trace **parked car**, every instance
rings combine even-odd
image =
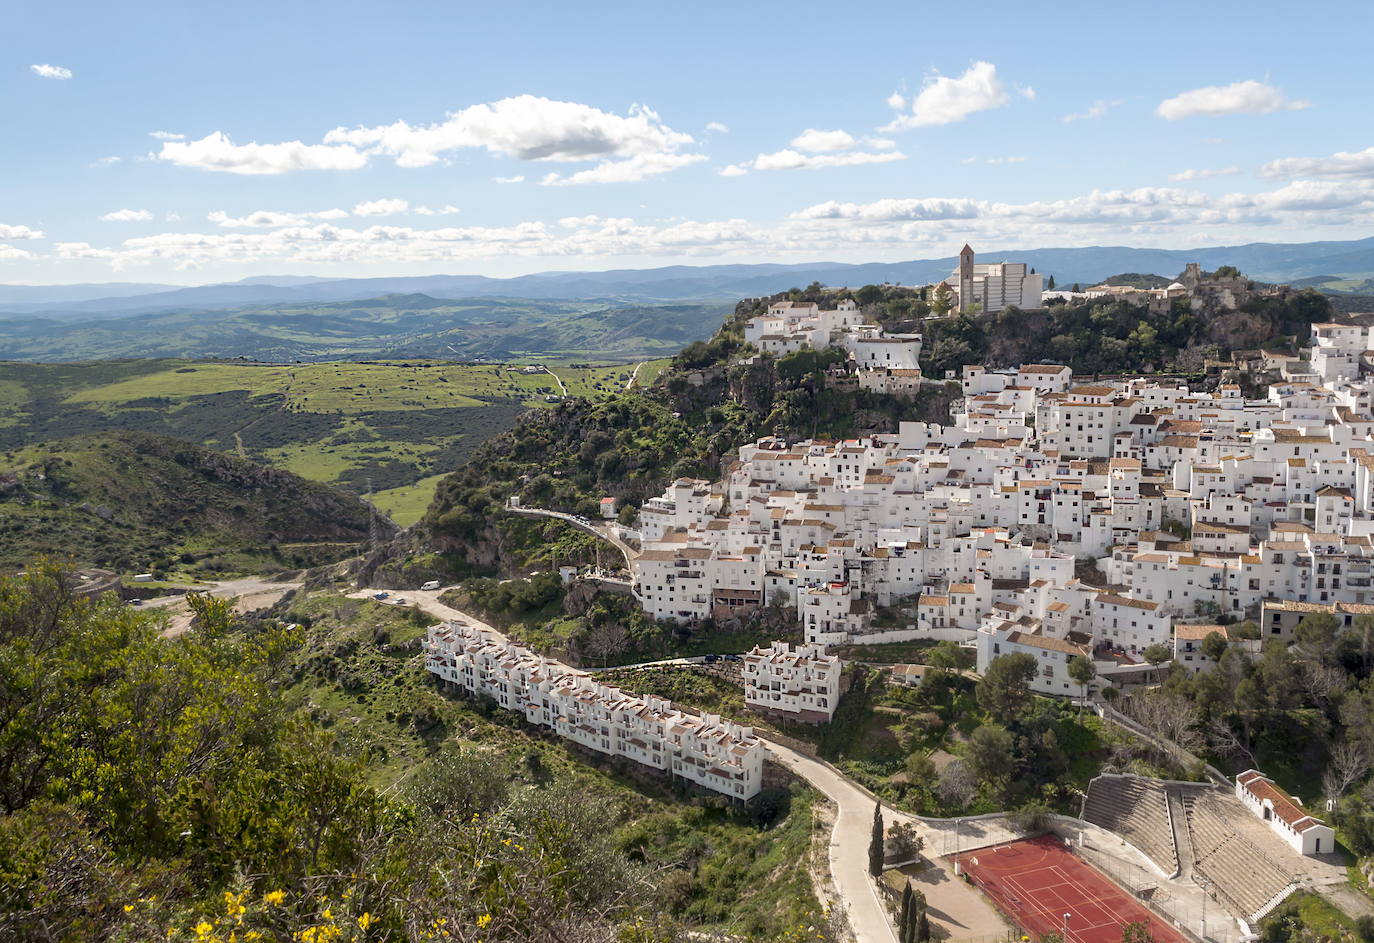
[[[705,654],[704,657],[704,663],[709,664],[713,664],[718,661],[720,656],[713,654]]]
[[[742,662],[742,656],[738,654],[727,654],[722,656],[725,661],[736,662]]]
[[[389,592],[381,591],[373,594],[373,598],[377,600],[384,600],[390,595]]]
[[[139,598],[135,598],[128,601],[130,606],[142,606],[143,600]]]
[[[431,580],[424,583],[420,588],[423,591],[428,591],[440,589],[440,581],[436,580]]]
[[[394,601],[395,604],[399,606],[403,606],[407,604],[407,600],[403,597],[397,597]]]

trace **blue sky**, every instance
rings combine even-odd
[[[966,241],[988,249],[1106,244],[1173,247],[1226,243],[1353,238],[1374,235],[1374,82],[1362,68],[1374,15],[1368,3],[1327,3],[1311,17],[1280,3],[1027,4],[385,3],[80,4],[11,0],[0,48],[0,282],[147,281],[201,283],[265,274],[358,275],[519,272],[741,261],[896,260],[950,254]]]

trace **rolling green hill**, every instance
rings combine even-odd
[[[0,453],[0,568],[17,568],[44,554],[74,558],[78,563],[128,571],[172,569],[209,574],[310,565],[352,556],[370,533],[383,536],[396,528],[357,498],[286,472],[171,438],[136,432],[107,432]]]
[[[565,388],[570,395],[596,396],[625,388],[634,369],[634,364],[529,366],[418,361],[350,363],[264,364],[236,361],[134,360],[64,364],[0,363],[0,448],[13,448],[97,431],[136,430],[184,438],[360,494],[371,493],[375,503],[405,525],[419,518],[439,476],[457,467],[483,440],[507,428],[528,408],[545,406]],[[651,360],[641,368],[640,383],[655,375],[663,364]]]
[[[565,361],[590,358],[625,362],[672,355],[685,344],[711,335],[730,306],[717,303],[619,307],[600,301],[441,300],[419,293],[364,300],[247,306],[225,310],[180,308],[109,318],[14,315],[0,318],[0,359],[49,362],[94,359],[178,357],[199,358],[244,358],[265,361],[361,360],[375,358],[436,358],[470,360],[552,359]]]

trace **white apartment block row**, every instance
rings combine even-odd
[[[832,718],[839,699],[842,667],[839,657],[827,654],[821,645],[798,645],[795,649],[786,642],[776,641],[766,648],[757,646],[744,656],[742,668],[746,706],[782,714],[810,723],[828,722]]]
[[[665,699],[653,697],[640,698],[612,686],[600,684],[585,673],[520,647],[498,632],[454,619],[429,628],[426,640],[425,669],[471,695],[491,696],[501,707],[522,714],[528,722],[549,728],[562,737],[601,754],[623,757],[738,800],[749,800],[761,790],[765,747],[751,729],[709,714],[699,716],[681,712]]]

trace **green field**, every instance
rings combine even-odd
[[[598,397],[625,388],[635,364],[571,362],[550,357],[507,364],[469,364],[435,361],[337,362],[305,364],[264,364],[240,361],[138,360],[62,364],[0,363],[0,448],[5,449],[111,429],[130,429],[176,436],[373,497],[402,526],[419,520],[440,477],[463,462],[481,442],[510,426],[524,409],[552,406],[562,395]],[[656,375],[666,361],[648,361],[641,370],[641,383],[650,372]]]

